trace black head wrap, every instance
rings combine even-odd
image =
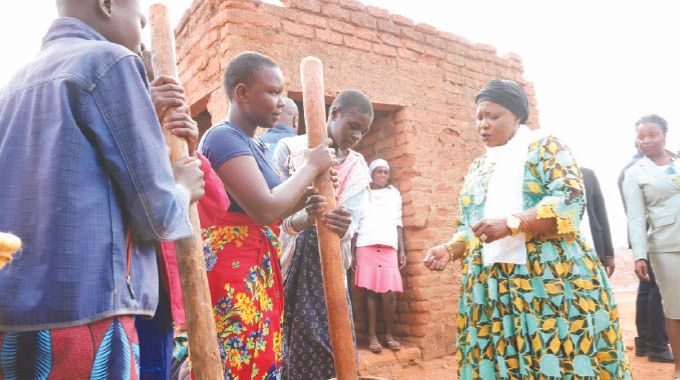
[[[475,99],[477,104],[483,101],[491,101],[500,105],[507,109],[520,118],[520,124],[524,124],[527,120],[529,115],[529,108],[527,96],[521,86],[516,82],[509,80],[490,80],[479,92]]]

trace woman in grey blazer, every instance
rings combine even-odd
[[[678,271],[680,267],[680,223],[676,223],[676,218],[680,220],[680,157],[665,150],[667,127],[666,120],[656,115],[650,115],[642,118],[636,123],[637,145],[644,156],[627,170],[623,184],[623,191],[627,210],[630,239],[635,258],[635,272],[642,281],[649,281],[648,262],[653,268],[663,300],[663,306],[675,365],[674,380],[680,379],[680,281],[678,281]],[[647,222],[650,227],[647,231]]]

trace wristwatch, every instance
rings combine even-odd
[[[506,224],[508,228],[509,228],[511,232],[511,236],[518,235],[516,234],[520,233],[520,228],[522,221],[520,218],[514,215],[511,215],[506,218]]]

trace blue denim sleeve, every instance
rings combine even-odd
[[[84,97],[81,116],[87,120],[80,123],[93,140],[112,181],[120,194],[125,214],[133,232],[141,239],[167,241],[175,240],[191,235],[192,231],[188,216],[189,194],[175,183],[161,129],[149,93],[148,83],[142,61],[137,57],[132,55],[120,59],[90,87],[90,96]]]

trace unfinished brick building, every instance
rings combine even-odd
[[[449,238],[452,232],[459,186],[471,160],[483,151],[476,130],[474,116],[474,95],[485,82],[493,78],[513,79],[525,85],[532,107],[531,125],[536,125],[537,116],[532,86],[523,79],[521,60],[515,55],[498,57],[494,48],[469,42],[463,38],[440,31],[426,24],[414,24],[410,19],[351,0],[287,0],[280,6],[251,1],[196,0],[176,28],[180,76],[187,91],[193,114],[203,130],[226,116],[228,103],[221,85],[221,75],[229,59],[243,50],[255,50],[266,54],[278,61],[285,75],[288,95],[296,101],[301,101],[299,63],[304,56],[313,55],[324,61],[325,88],[328,102],[343,88],[355,88],[367,93],[377,110],[374,124],[359,148],[368,161],[379,157],[387,159],[392,167],[393,181],[403,194],[405,235],[408,263],[404,271],[405,291],[399,299],[397,332],[403,340],[419,348],[423,360],[454,352],[455,320],[459,288],[459,265],[451,265],[446,272],[431,273],[420,263],[428,248]],[[362,306],[356,305],[359,336],[364,328]]]

